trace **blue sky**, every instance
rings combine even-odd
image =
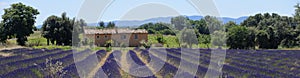
[[[277,13],[281,15],[291,16],[294,12],[294,8],[293,6],[300,0],[244,0],[214,0],[216,6],[218,10],[221,17],[228,17],[237,18],[237,17],[253,15],[257,13],[263,13],[267,12],[274,13],[272,12]],[[76,17],[84,1],[85,0],[0,0],[0,14],[2,15],[4,11],[2,9],[7,8],[13,3],[21,2],[25,4],[33,7],[39,10],[40,14],[41,15],[38,15],[36,22],[37,21],[36,25],[41,25],[46,18],[51,15],[56,15],[60,16],[62,12],[67,12],[68,16],[71,17]],[[182,15],[202,15],[204,14],[199,14],[194,8],[194,7],[184,0],[115,0],[103,15],[103,17],[98,19],[100,19],[106,21],[116,20],[120,19],[123,15],[131,9],[135,7],[145,3],[146,2],[156,2],[160,1],[159,3],[167,6],[173,8]],[[168,16],[176,16],[176,14],[171,14]],[[150,18],[148,17],[144,17],[144,19]],[[164,17],[162,16],[156,16],[159,17]],[[95,22],[93,21],[87,21],[90,22]],[[95,8],[90,8],[93,9],[97,9]]]

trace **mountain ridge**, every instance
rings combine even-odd
[[[121,27],[136,27],[141,25],[144,24],[152,22],[153,23],[163,22],[164,23],[171,23],[171,18],[173,18],[173,16],[168,16],[170,17],[158,17],[142,20],[116,20],[112,22],[115,22],[116,26]],[[242,22],[248,18],[248,16],[243,16],[238,18],[224,17],[220,17],[221,20],[224,24],[230,21],[233,21],[237,23],[238,24],[242,23]],[[194,16],[185,16],[187,17],[191,20],[198,20],[204,18],[204,16],[192,15]],[[88,23],[88,26],[98,26],[98,23]],[[40,28],[43,27],[41,26],[43,25],[39,25],[35,27]],[[105,22],[106,25],[109,22]]]

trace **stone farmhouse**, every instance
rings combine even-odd
[[[119,45],[132,47],[136,47],[141,45],[140,42],[144,40],[145,41],[147,42],[148,40],[148,34],[147,30],[143,29],[136,29],[138,30],[130,29],[85,29],[85,36],[93,40],[94,40],[95,45],[100,46],[105,46],[106,42],[110,40],[113,40],[114,44],[112,45]]]

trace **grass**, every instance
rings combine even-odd
[[[55,49],[60,48],[58,49],[69,50],[73,48],[70,46],[59,46],[55,45],[51,45],[49,46],[34,46],[31,48],[42,49]]]

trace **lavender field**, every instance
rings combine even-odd
[[[126,72],[143,75],[149,73],[153,74],[146,77],[152,78],[163,77],[163,78],[184,77],[192,77],[201,78],[205,77],[207,71],[210,64],[215,64],[210,60],[212,53],[210,49],[191,49],[180,51],[183,50],[179,48],[157,49],[135,49],[127,51],[114,50],[111,52],[107,52],[104,50],[95,51],[89,50],[77,51],[57,49],[35,49],[19,48],[21,49],[4,50],[0,51],[2,53],[10,53],[14,55],[8,56],[0,56],[0,78],[20,78],[25,77],[29,78],[33,78],[54,77],[47,71],[40,70],[46,66],[46,59],[50,57],[52,58],[52,62],[58,61],[62,62],[62,70],[67,72],[65,73],[54,73],[54,75],[59,75],[64,78],[75,78],[84,77],[103,78],[103,73],[100,72],[103,71],[106,76],[110,78],[139,77]],[[220,77],[231,78],[239,78],[243,77],[258,78],[272,78],[276,77],[283,78],[300,78],[300,57],[300,50],[226,50],[226,58],[222,70]],[[81,66],[85,68],[85,72],[79,71],[78,72],[76,64]],[[180,62],[191,66],[197,66],[197,68],[192,68],[188,66],[180,66]],[[138,64],[148,66],[145,68],[136,68]],[[88,63],[95,57],[97,56],[96,63]],[[73,57],[81,57],[75,61]],[[188,71],[195,69],[198,71],[194,72]],[[160,66],[157,66],[162,64],[162,68],[157,68]],[[163,59],[164,55],[166,55],[166,59]],[[124,68],[128,69],[128,71],[122,69]],[[156,72],[152,70],[160,70]],[[182,71],[179,73],[176,71]],[[190,58],[183,58],[188,57]]]

